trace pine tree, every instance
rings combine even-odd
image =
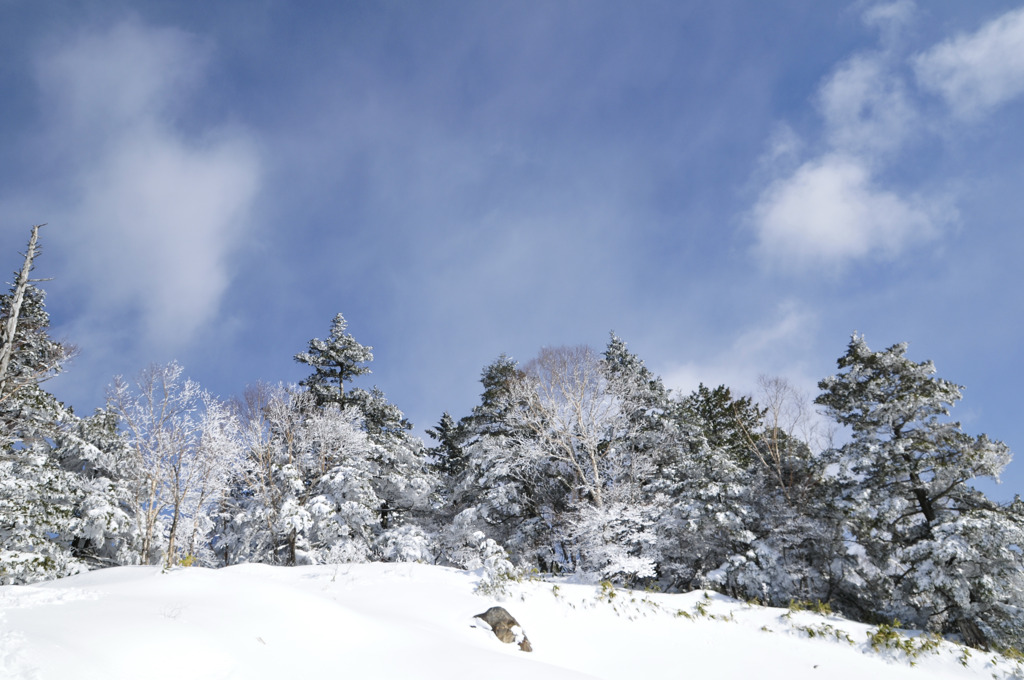
[[[940,632],[959,632],[970,645],[1016,646],[1024,632],[1024,597],[1021,590],[1024,561],[1018,547],[1024,544],[1024,530],[1019,502],[1003,508],[969,485],[977,477],[997,477],[1011,458],[1007,446],[984,435],[973,437],[964,433],[958,423],[949,419],[949,410],[961,397],[961,387],[938,377],[931,361],[916,363],[907,358],[905,342],[879,352],[871,351],[861,336],[854,334],[844,355],[837,361],[841,372],[821,381],[818,401],[837,422],[850,428],[853,439],[836,452],[843,486],[837,502],[848,518],[847,530],[864,552],[853,570],[857,577],[845,594],[853,605],[870,614],[892,617]]]
[[[742,464],[751,464],[753,457],[752,449],[758,442],[765,410],[761,408],[748,396],[734,398],[729,387],[722,385],[710,390],[702,382],[695,391],[680,401],[680,408],[688,415],[692,422],[698,423],[709,446],[733,456]]]
[[[77,503],[74,513],[77,523],[71,543],[72,555],[90,567],[104,567],[138,563],[139,535],[135,524],[134,495],[131,481],[134,476],[134,466],[128,443],[119,431],[117,415],[99,408],[92,417],[69,420],[56,436],[54,450],[63,468],[75,474],[79,492],[76,496]]]
[[[309,341],[309,347],[307,352],[296,354],[295,360],[314,368],[314,373],[300,383],[309,390],[318,406],[333,402],[344,408],[351,401],[346,395],[346,386],[353,378],[370,373],[370,368],[366,365],[373,360],[372,347],[363,345],[357,342],[352,335],[346,332],[347,323],[342,314],[338,313],[333,320],[330,334],[326,340],[315,338]]]
[[[612,333],[607,347],[602,356],[602,366],[609,393],[618,401],[620,409],[625,417],[624,429],[615,435],[621,441],[618,446],[638,464],[656,465],[660,451],[665,448],[666,440],[674,436],[678,424],[675,417],[676,408],[661,380],[650,371],[639,357],[628,350],[625,342]]]
[[[461,421],[457,423],[446,410],[435,428],[426,430],[427,435],[439,443],[435,447],[431,447],[428,451],[431,457],[431,465],[442,476],[453,479],[462,474],[466,466],[466,455],[464,448],[466,441],[470,435],[468,423]]]
[[[470,417],[472,430],[482,434],[507,432],[506,412],[516,404],[510,397],[512,388],[525,376],[517,361],[502,353],[497,359],[483,369],[480,381],[484,388],[480,404],[474,408]]]
[[[74,480],[59,464],[52,452],[52,440],[64,411],[63,406],[39,385],[42,381],[59,371],[68,353],[60,344],[51,340],[47,333],[49,319],[44,307],[44,293],[33,285],[29,277],[38,253],[38,226],[33,228],[23,265],[9,293],[0,300],[3,328],[0,344],[0,476],[0,583],[24,583],[73,573],[79,568],[70,551],[70,536],[73,530]]]
[[[371,372],[367,365],[373,358],[371,347],[362,345],[346,332],[347,325],[343,316],[339,313],[333,320],[330,337],[326,340],[314,339],[309,342],[309,351],[295,356],[296,361],[312,366],[315,372],[299,384],[307,388],[316,408],[325,409],[333,406],[344,412],[357,414],[357,419],[372,445],[367,451],[375,471],[373,486],[379,502],[376,509],[380,530],[375,533],[374,555],[378,557],[386,553],[397,558],[404,558],[422,551],[426,534],[421,526],[421,534],[413,531],[411,526],[429,524],[428,511],[432,503],[436,482],[421,441],[410,434],[412,426],[398,407],[390,402],[379,388],[347,387],[354,378]]]
[[[438,444],[425,450],[428,464],[437,480],[436,492],[437,503],[433,513],[435,519],[441,527],[449,527],[458,513],[466,508],[458,508],[455,499],[456,486],[465,475],[469,464],[469,457],[466,448],[473,436],[470,426],[470,418],[464,418],[457,423],[448,412],[444,412],[436,427],[425,431]],[[461,545],[462,538],[454,540],[456,544]],[[441,552],[445,553],[446,549],[442,547]]]

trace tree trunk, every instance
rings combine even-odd
[[[974,648],[988,650],[987,638],[975,622],[966,618],[962,618],[957,621],[957,625],[964,643],[969,646]]]
[[[29,281],[29,275],[33,267],[33,261],[38,252],[38,231],[42,225],[33,225],[32,231],[23,266],[17,278],[9,312],[0,341],[0,400],[7,390],[8,369],[12,356],[19,315]]]
[[[174,555],[176,548],[175,544],[176,534],[180,514],[179,509],[179,504],[176,500],[172,516],[172,520],[169,532],[166,562],[166,568],[174,567]]]

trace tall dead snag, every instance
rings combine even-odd
[[[15,283],[9,313],[4,325],[2,336],[0,336],[0,401],[12,390],[8,390],[8,371],[15,343],[18,320],[26,289],[31,281],[29,275],[33,268],[33,262],[38,253],[38,233],[40,228],[45,225],[40,224],[31,227],[31,234],[23,265]]]

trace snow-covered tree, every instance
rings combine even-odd
[[[22,583],[64,576],[91,565],[121,562],[134,539],[118,462],[119,443],[103,414],[83,421],[43,388],[41,384],[61,371],[74,349],[49,337],[49,317],[45,309],[45,294],[30,277],[38,251],[38,227],[34,226],[22,268],[17,274],[9,294],[0,297],[0,485],[0,583]]]
[[[138,559],[143,563],[164,562],[170,566],[183,559],[213,559],[207,552],[213,524],[211,514],[227,481],[229,471],[241,454],[233,415],[197,383],[183,377],[183,367],[173,362],[166,365],[152,365],[140,373],[134,385],[118,376],[108,390],[108,409],[120,419],[133,462],[133,507],[141,539]]]
[[[442,414],[437,427],[425,431],[431,438],[439,443],[428,450],[431,466],[441,475],[446,478],[453,479],[458,476],[464,471],[466,464],[466,455],[464,447],[471,435],[468,422],[464,420],[457,423],[447,411]]]
[[[76,526],[74,511],[79,490],[74,475],[60,466],[50,443],[37,428],[30,436],[23,428],[8,433],[19,440],[16,446],[6,448],[0,456],[0,584],[18,584],[61,577],[78,571],[85,567],[74,556],[71,548]]]
[[[256,407],[242,417],[247,454],[231,484],[232,491],[222,505],[221,514],[226,520],[217,540],[225,562],[254,561],[281,564],[323,563],[331,556],[337,561],[365,561],[371,554],[380,501],[372,485],[374,472],[367,453],[374,447],[361,427],[358,413],[352,408],[341,410],[336,404],[314,409],[310,393],[282,387],[263,386],[247,391],[250,406]]]
[[[22,268],[17,272],[10,291],[2,300],[2,324],[0,328],[0,408],[17,408],[6,403],[16,399],[22,391],[37,391],[39,384],[58,374],[74,353],[74,347],[50,339],[48,333],[49,318],[44,309],[45,294],[33,284],[39,281],[29,278],[41,249],[38,243],[39,230],[43,225],[32,226],[28,247],[25,253]],[[9,420],[4,422],[8,429],[12,426]],[[10,441],[9,433],[0,433],[7,435],[4,441]]]
[[[507,548],[514,559],[539,566],[546,571],[553,570],[559,562],[553,536],[553,516],[564,508],[553,506],[551,502],[565,498],[565,487],[556,475],[537,464],[538,457],[530,453],[535,443],[530,434],[513,423],[510,414],[522,406],[516,394],[516,383],[526,377],[517,362],[506,355],[501,356],[482,370],[481,381],[484,388],[480,404],[474,407],[472,414],[460,420],[456,430],[445,429],[462,454],[458,468],[442,476],[443,504],[440,514],[442,522],[439,559],[445,563],[465,567],[485,539]]]
[[[78,490],[74,512],[76,523],[71,547],[73,555],[89,567],[104,567],[137,563],[139,543],[133,500],[134,463],[130,448],[118,429],[118,420],[115,414],[99,409],[90,418],[68,418],[54,438],[55,452],[63,468],[74,474]]]
[[[672,402],[669,390],[665,388],[661,380],[648,369],[640,357],[629,351],[625,342],[612,333],[601,360],[601,366],[609,398],[613,400],[622,417],[615,430],[609,433],[609,444],[614,446],[618,455],[625,457],[629,480],[630,493],[635,496],[637,489],[648,484],[655,475],[662,453],[678,439],[680,431],[677,415],[678,409]]]
[[[329,336],[326,340],[315,338],[309,341],[308,351],[295,355],[295,360],[312,367],[314,372],[300,384],[308,389],[318,405],[334,403],[344,407],[349,403],[346,393],[346,386],[353,378],[370,373],[369,363],[373,360],[372,347],[359,344],[352,335],[346,332],[347,322],[339,312],[333,319]]]
[[[661,560],[659,575],[668,589],[677,590],[714,585],[716,575],[727,563],[728,558],[745,551],[753,537],[747,526],[750,510],[747,493],[750,479],[749,472],[723,450],[710,447],[695,425],[684,420],[674,438],[666,439],[659,453],[658,473],[647,487],[647,495],[653,495],[651,503],[664,509],[659,513],[656,532],[660,539]]]
[[[318,407],[309,391],[280,387],[258,386],[247,390],[240,409],[246,455],[221,506],[218,550],[224,563],[255,561],[283,564],[302,564],[383,559],[431,560],[433,536],[414,521],[427,509],[433,485],[417,450],[379,443],[367,430],[364,413],[354,404],[343,408],[332,402]]]
[[[509,412],[508,418],[514,426],[527,432],[538,444],[529,450],[535,455],[542,457],[557,470],[570,495],[570,504],[591,504],[601,508],[608,485],[627,473],[628,460],[618,458],[616,449],[605,445],[608,436],[625,427],[625,418],[617,401],[609,395],[598,355],[589,346],[544,348],[524,368],[525,377],[514,385],[512,396],[520,407]]]
[[[371,372],[367,364],[373,359],[372,348],[358,343],[351,334],[346,333],[347,325],[343,316],[339,313],[334,319],[328,340],[312,339],[309,344],[309,351],[295,356],[296,361],[313,367],[315,372],[300,384],[306,386],[316,408],[326,408],[333,404],[345,411],[351,409],[373,446],[368,452],[372,465],[376,468],[375,490],[380,500],[377,510],[381,531],[397,530],[403,525],[416,522],[426,523],[436,483],[429,459],[421,441],[410,434],[412,426],[398,407],[390,402],[379,388],[346,387],[352,379]]]
[[[6,366],[4,379],[0,385],[0,440],[4,444],[0,454],[0,582],[9,583],[27,582],[60,576],[76,571],[79,567],[71,552],[70,540],[74,530],[74,511],[77,488],[75,476],[64,469],[54,451],[54,439],[67,413],[63,405],[41,387],[40,381],[60,369],[66,354],[60,344],[50,339],[47,332],[49,320],[44,308],[44,292],[28,283],[26,268],[10,292],[0,300],[0,311],[12,333],[4,339]]]
[[[456,434],[465,464],[454,485],[452,514],[473,519],[475,528],[504,546],[514,558],[548,570],[574,570],[626,582],[654,575],[656,560],[651,531],[657,512],[646,500],[641,490],[655,469],[653,433],[663,415],[667,392],[614,335],[606,360],[588,347],[545,348],[521,369],[505,355],[484,370],[482,403],[456,426],[450,423],[440,431],[451,439]]]
[[[730,388],[724,385],[711,389],[700,383],[697,389],[679,401],[679,407],[688,417],[689,421],[698,425],[709,446],[735,458],[744,464],[751,463],[753,456],[752,447],[760,438],[762,422],[765,412],[748,396],[733,397]]]
[[[1024,630],[1024,592],[1021,588],[1024,565],[1024,525],[1019,502],[1005,508],[989,500],[969,483],[979,477],[997,478],[1011,457],[1007,446],[984,435],[970,437],[949,416],[949,409],[961,398],[961,387],[936,376],[932,361],[916,363],[906,357],[906,344],[898,344],[879,352],[870,350],[863,337],[854,333],[845,355],[837,361],[841,372],[821,381],[818,401],[837,422],[851,429],[852,439],[835,453],[843,486],[837,502],[847,517],[846,528],[856,545],[849,552],[856,565],[844,595],[850,605],[870,614],[892,617],[936,631],[960,633],[970,645],[1018,645]]]

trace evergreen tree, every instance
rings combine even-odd
[[[724,451],[710,446],[695,425],[684,422],[684,426],[675,431],[672,437],[665,440],[660,452],[657,473],[647,488],[653,504],[662,507],[656,530],[661,542],[659,575],[671,590],[709,587],[720,580],[721,572],[731,556],[745,553],[753,537],[746,525],[750,513],[749,496],[750,472]]]
[[[731,455],[744,465],[751,463],[753,458],[752,448],[756,446],[761,436],[761,428],[765,410],[759,407],[750,396],[733,397],[730,388],[722,384],[711,390],[701,382],[695,391],[680,401],[679,406],[692,422],[698,423],[701,431],[709,446]]]
[[[72,475],[62,468],[53,452],[53,438],[65,413],[64,407],[40,386],[41,382],[59,371],[68,355],[67,349],[48,337],[49,318],[44,307],[44,293],[33,285],[29,278],[37,253],[38,227],[34,227],[23,265],[9,293],[0,299],[0,312],[3,316],[3,332],[0,338],[0,471],[0,583],[23,583],[66,575],[80,568],[72,554],[70,543],[74,529],[75,481]]]
[[[602,365],[609,393],[616,399],[625,418],[624,429],[615,435],[622,441],[617,445],[639,464],[657,465],[660,452],[666,448],[667,441],[675,436],[678,425],[675,406],[661,380],[650,371],[639,357],[628,350],[625,342],[612,333],[607,347],[602,356]],[[645,481],[636,476],[638,484]]]
[[[431,457],[431,465],[441,475],[448,478],[454,478],[462,474],[467,464],[464,446],[470,435],[468,423],[463,421],[457,422],[446,410],[435,428],[426,430],[427,435],[439,443],[435,447],[431,447],[428,451]]]
[[[309,342],[309,351],[295,356],[296,361],[313,367],[314,373],[299,384],[307,388],[316,408],[325,409],[334,406],[345,412],[353,412],[372,445],[368,450],[374,470],[374,489],[380,501],[377,507],[381,535],[376,536],[377,546],[388,546],[379,556],[385,554],[404,559],[425,549],[426,533],[412,531],[412,526],[429,524],[429,512],[436,483],[421,441],[410,434],[412,426],[398,407],[390,402],[379,388],[346,387],[354,378],[371,372],[367,365],[373,358],[371,347],[362,345],[346,332],[347,325],[343,316],[339,313],[333,320],[330,337],[326,340],[314,339]]]
[[[405,440],[410,438],[408,433],[413,427],[396,405],[388,401],[383,391],[375,386],[369,391],[360,388],[354,388],[350,390],[345,400],[345,405],[355,407],[363,416],[364,428],[373,439],[383,444],[408,444]]]
[[[128,443],[119,431],[117,415],[98,408],[92,417],[81,419],[69,419],[56,435],[54,450],[62,467],[75,475],[79,491],[73,515],[76,519],[76,527],[71,543],[72,554],[88,566],[104,567],[137,563],[140,544],[135,518],[133,484],[134,466]]]
[[[869,349],[862,336],[854,334],[844,355],[837,361],[841,372],[821,381],[818,401],[837,422],[850,428],[853,439],[835,453],[843,486],[837,502],[847,517],[847,530],[859,547],[848,556],[856,564],[844,595],[851,605],[871,615],[899,618],[905,622],[941,632],[959,632],[970,645],[1016,646],[1024,633],[1024,599],[1022,585],[1024,530],[1019,502],[1007,507],[998,506],[969,484],[971,480],[982,476],[996,478],[1011,458],[1007,446],[984,435],[973,437],[964,433],[958,423],[949,419],[949,409],[961,398],[961,387],[936,376],[932,361],[916,363],[905,357],[906,344],[898,344],[878,353]]]
[[[438,523],[443,527],[450,526],[456,514],[466,508],[456,508],[455,493],[456,486],[466,473],[470,461],[466,448],[473,434],[471,430],[469,417],[456,422],[448,412],[444,412],[437,426],[425,431],[438,444],[426,450],[428,463],[437,480],[437,505],[433,513]],[[461,538],[455,542],[461,545]]]
[[[134,542],[118,462],[119,441],[103,414],[83,422],[41,385],[62,370],[64,364],[73,354],[73,348],[49,338],[49,316],[45,309],[45,293],[29,279],[38,251],[38,227],[34,227],[23,265],[9,293],[0,297],[0,432],[0,583],[26,583],[75,573],[90,564],[107,564],[125,559],[125,546]]]
[[[614,402],[621,417],[617,427],[607,430],[604,444],[610,456],[618,460],[614,467],[620,472],[610,482],[609,496],[612,506],[602,511],[588,511],[576,521],[575,533],[588,547],[591,563],[604,578],[633,584],[637,579],[649,580],[655,577],[664,558],[662,537],[657,534],[657,528],[667,509],[668,498],[660,492],[657,480],[680,436],[680,428],[675,416],[675,407],[662,381],[647,368],[641,358],[629,350],[623,340],[612,332],[601,360],[608,399]]]
[[[373,360],[372,347],[363,345],[357,342],[352,335],[346,332],[347,323],[342,314],[338,313],[333,319],[330,334],[326,340],[315,338],[309,341],[308,352],[295,354],[295,360],[312,367],[315,372],[300,383],[309,390],[317,405],[335,403],[342,407],[347,406],[350,400],[346,396],[346,386],[353,378],[370,373],[370,368],[366,365]]]
[[[484,389],[479,404],[454,427],[443,420],[438,431],[462,451],[462,464],[454,466],[444,483],[446,502],[442,510],[444,525],[441,534],[442,561],[464,568],[480,559],[481,546],[489,540],[507,548],[514,559],[541,566],[547,572],[556,561],[556,549],[552,547],[550,522],[545,519],[546,503],[552,496],[551,487],[561,485],[559,478],[536,463],[536,456],[532,455],[536,442],[529,432],[517,426],[512,419],[513,413],[523,405],[516,385],[526,377],[515,360],[503,354],[482,370],[481,381]]]
[[[474,407],[471,417],[472,429],[481,434],[506,432],[507,428],[507,411],[515,406],[514,400],[510,398],[512,388],[525,377],[517,361],[502,353],[497,359],[483,369],[480,381],[484,388],[479,406]]]

